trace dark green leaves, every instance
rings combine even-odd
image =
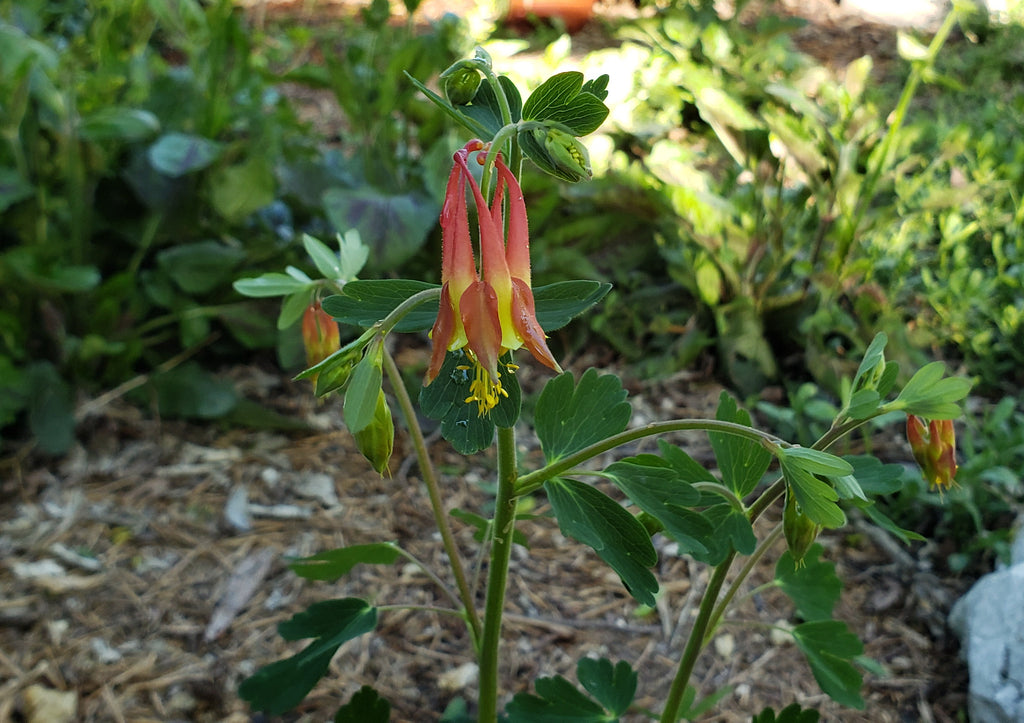
[[[595,488],[578,481],[556,478],[546,482],[544,486],[563,534],[593,548],[603,560],[613,568],[631,594],[641,603],[651,606],[655,604],[654,594],[658,589],[658,583],[649,570],[657,561],[657,555],[643,525],[619,504]]]
[[[293,561],[289,566],[295,573],[304,578],[314,580],[336,580],[347,574],[356,564],[393,564],[402,554],[401,550],[393,543],[369,543],[344,547],[319,553]]]
[[[690,485],[683,481],[678,471],[659,457],[652,455],[645,455],[613,463],[602,473],[613,480],[617,487],[625,493],[636,506],[656,519],[664,526],[665,530],[679,545],[680,554],[704,554],[707,550],[703,542],[711,533],[711,527],[699,513],[689,508],[697,504],[702,496]]]
[[[748,439],[725,433],[709,433],[708,435],[724,482],[741,498],[750,493],[761,479],[771,461],[772,454],[761,445]],[[745,410],[739,409],[735,401],[724,391],[720,396],[716,419],[751,427],[750,414]]]
[[[369,686],[363,686],[351,699],[348,703],[338,710],[334,718],[334,723],[390,723],[390,705],[387,700],[381,698],[377,692]]]
[[[582,686],[611,713],[617,715],[624,714],[635,696],[638,678],[628,663],[621,661],[614,666],[609,660],[585,658],[578,662],[577,675]]]
[[[339,647],[345,642],[375,629],[377,620],[377,611],[362,600],[350,598],[318,602],[278,626],[279,634],[286,640],[316,639],[294,656],[266,665],[241,683],[238,694],[256,709],[271,715],[280,715],[299,704],[327,671],[330,662]]]
[[[521,405],[521,393],[517,378],[510,372],[502,371],[502,387],[508,396],[501,399],[488,415],[481,416],[475,403],[465,402],[471,395],[470,387],[473,375],[470,361],[461,350],[448,353],[438,375],[431,384],[421,389],[419,400],[422,412],[430,418],[441,421],[442,435],[462,454],[472,454],[491,445],[495,426],[512,427],[518,419]],[[506,354],[501,363],[507,363],[510,358]]]
[[[777,716],[772,708],[766,708],[752,718],[752,723],[818,723],[820,715],[817,711],[810,709],[801,709],[799,704],[794,703],[782,709]]]
[[[850,632],[845,623],[831,620],[804,622],[792,631],[796,643],[804,654],[821,689],[839,704],[862,710],[865,704],[859,692],[863,678],[850,661],[863,653],[863,645],[856,635]]]
[[[323,309],[341,323],[369,327],[386,317],[405,300],[417,293],[434,288],[440,292],[440,286],[419,281],[395,279],[391,280],[355,280],[346,284],[341,294],[328,297],[321,302]],[[431,328],[438,313],[438,298],[430,298],[411,310],[393,329],[399,332],[425,331]]]
[[[598,303],[612,289],[611,284],[588,280],[571,280],[533,288],[537,320],[547,333],[561,328],[574,318]]]
[[[626,712],[635,697],[638,676],[628,663],[621,661],[614,666],[606,659],[583,658],[579,662],[577,668],[577,678],[592,698],[577,690],[571,683],[561,676],[538,679],[535,684],[537,695],[526,693],[517,694],[506,708],[509,723],[564,723],[568,721],[583,723],[611,723]]]
[[[551,462],[625,430],[631,414],[631,409],[626,399],[627,394],[618,378],[613,375],[599,376],[595,369],[588,369],[575,385],[571,373],[564,373],[548,382],[538,399],[535,417],[535,428],[547,461]]]
[[[164,250],[157,255],[158,264],[171,278],[180,289],[191,294],[200,294],[208,292],[221,285],[225,284],[234,276],[235,270],[246,258],[246,252],[240,248],[229,246],[216,241],[208,240],[187,244],[180,244]]]

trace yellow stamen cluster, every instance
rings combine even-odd
[[[470,385],[470,395],[465,399],[465,403],[476,403],[478,407],[478,416],[485,416],[500,403],[502,397],[508,398],[508,393],[502,386],[500,379],[501,373],[497,374],[496,378],[492,379],[489,371],[482,366],[470,356],[473,362],[474,377]],[[518,365],[510,363],[504,366],[510,374],[514,374],[518,369]],[[469,367],[461,366],[459,368],[468,371]]]

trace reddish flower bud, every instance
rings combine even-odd
[[[931,489],[947,490],[955,484],[955,476],[957,472],[955,434],[952,420],[932,420],[925,426],[925,420],[915,415],[907,415],[907,435],[914,457]]]
[[[305,309],[302,324],[302,333],[308,366],[313,366],[322,361],[335,352],[340,348],[340,335],[338,325],[329,314],[322,310],[319,302],[314,302]]]

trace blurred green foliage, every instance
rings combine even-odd
[[[459,47],[461,26],[453,20],[418,33],[410,21],[403,35],[390,29],[387,3],[375,2],[363,12],[366,23],[350,46],[325,64],[337,98],[363,137],[346,139],[359,153],[323,152],[324,142],[297,115],[280,89],[285,78],[288,46],[268,42],[229,0],[61,0],[2,1],[0,9],[0,229],[0,430],[23,419],[45,452],[62,452],[73,442],[73,390],[109,387],[152,370],[150,399],[166,400],[175,396],[161,389],[219,385],[199,364],[170,369],[167,358],[203,347],[222,358],[239,355],[240,350],[273,346],[279,336],[273,320],[256,301],[240,300],[230,285],[242,270],[279,267],[289,261],[311,266],[298,241],[301,230],[323,231],[391,220],[376,236],[379,272],[409,257],[423,244],[439,208],[425,144],[441,137],[439,116],[399,82],[400,70],[410,62],[443,68]],[[161,411],[204,418],[230,413],[238,399],[226,394],[194,395]],[[397,238],[404,244],[400,257],[383,255]]]
[[[541,174],[527,174],[536,274],[541,284],[584,275],[613,282],[616,289],[587,323],[643,376],[668,375],[714,353],[719,373],[741,392],[757,395],[766,384],[813,381],[829,393],[877,330],[890,335],[892,355],[914,365],[933,355],[964,361],[987,393],[1021,389],[1024,281],[1024,148],[1016,132],[1024,120],[1022,26],[967,22],[964,39],[938,53],[907,37],[900,43],[904,60],[878,70],[865,58],[834,72],[795,50],[789,35],[799,23],[764,11],[753,24],[721,18],[707,1],[661,3],[645,18],[618,21],[611,31],[617,46],[582,61],[614,64],[613,113],[604,130],[608,144],[593,182],[569,186]],[[435,223],[453,142],[445,120],[403,75],[429,77],[469,51],[464,26],[450,16],[426,25],[393,16],[383,0],[334,23],[251,26],[231,3],[157,0],[0,0],[0,329],[0,428],[25,421],[53,452],[70,443],[73,389],[110,387],[201,345],[228,356],[280,340],[272,313],[230,290],[231,279],[291,264],[313,268],[299,239],[356,229],[370,249],[369,275],[436,275]],[[302,122],[281,92],[282,81],[331,93],[340,122],[326,132]],[[587,344],[586,327],[563,331],[556,343]],[[197,385],[211,381],[194,365]]]

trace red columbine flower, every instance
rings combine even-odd
[[[931,420],[926,428],[924,419],[914,415],[907,415],[907,434],[914,457],[931,489],[947,490],[955,484],[954,478],[958,468],[955,453],[955,434],[952,420]]]
[[[469,153],[485,149],[481,141],[475,139],[454,154],[454,164],[448,183],[440,220],[442,229],[442,286],[439,313],[431,332],[433,351],[426,377],[428,385],[437,377],[447,352],[464,347],[475,371],[468,402],[476,402],[481,416],[489,413],[506,394],[500,383],[499,358],[507,352],[524,346],[541,362],[555,371],[562,371],[546,344],[545,335],[537,320],[531,286],[528,227],[524,197],[517,180],[499,156],[496,161],[497,181],[493,200],[489,208],[468,166]],[[477,206],[481,265],[478,273],[470,232],[466,188],[467,180]],[[509,203],[508,229],[506,238],[502,203],[507,192]]]
[[[340,337],[338,325],[331,316],[321,308],[319,301],[315,301],[307,307],[304,313],[302,323],[302,333],[308,366],[313,366],[329,356],[340,348]]]

